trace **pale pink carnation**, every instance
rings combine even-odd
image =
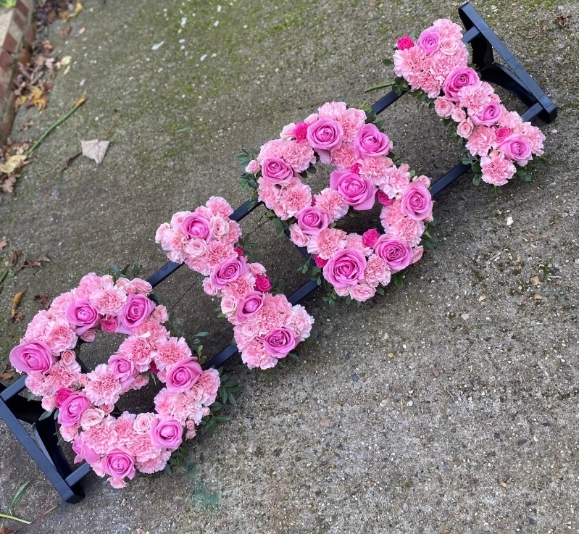
[[[364,274],[364,280],[371,286],[376,287],[380,284],[386,286],[390,281],[390,270],[386,261],[375,254],[368,258]]]
[[[404,189],[410,182],[410,178],[411,178],[408,164],[403,164],[398,167],[393,166],[385,171],[386,175],[385,180],[380,184],[380,189],[386,193],[391,198],[401,194]]]
[[[152,343],[162,342],[169,338],[169,333],[165,327],[152,317],[148,317],[145,321],[135,328],[134,335],[138,336],[145,337]]]
[[[305,171],[308,167],[316,161],[314,151],[307,141],[287,141],[283,147],[282,158],[298,173]]]
[[[423,222],[414,220],[407,217],[404,217],[388,228],[388,237],[394,237],[406,241],[412,246],[418,245],[425,228]]]
[[[95,273],[89,273],[83,277],[80,281],[78,286],[75,291],[77,298],[82,299],[88,299],[91,293],[95,291],[104,287],[104,284],[112,284],[112,278],[109,276],[98,277]]]
[[[28,325],[23,340],[25,342],[30,342],[40,340],[44,340],[47,332],[53,320],[50,313],[44,310],[40,310],[33,318]]]
[[[105,315],[117,315],[123,308],[126,302],[127,296],[126,292],[122,288],[118,288],[113,286],[109,286],[101,289],[98,289],[91,293],[88,299],[91,305],[97,308],[100,314]]]
[[[300,305],[294,305],[292,308],[291,315],[287,325],[295,331],[300,341],[305,341],[310,335],[312,326],[314,322],[314,318],[310,315],[309,315],[304,307]]]
[[[192,214],[192,212],[190,211],[181,211],[174,213],[171,218],[170,225],[173,229],[176,229],[180,227],[182,223],[188,216]]]
[[[286,187],[283,195],[285,208],[288,217],[295,216],[298,212],[307,207],[310,206],[312,198],[310,187],[304,184],[298,179],[292,179],[288,186]]]
[[[274,367],[277,363],[277,359],[271,356],[266,353],[262,341],[255,340],[249,344],[241,354],[242,360],[250,369],[255,368],[267,369]]]
[[[168,319],[169,318],[167,310],[165,306],[163,305],[157,305],[155,309],[152,314],[152,317],[161,323],[165,323]]]
[[[438,19],[433,23],[432,27],[438,31],[442,38],[451,38],[457,41],[461,42],[462,36],[462,27],[448,19]]]
[[[308,252],[319,255],[323,259],[330,259],[333,254],[346,246],[346,232],[333,228],[326,228],[320,232],[315,241],[312,239],[308,245]]]
[[[87,374],[89,380],[84,390],[87,397],[94,405],[99,406],[103,404],[115,404],[118,400],[122,391],[122,387],[120,381],[116,378],[112,369],[105,364],[100,364],[92,372]]]
[[[295,131],[296,125],[295,123],[291,123],[289,124],[284,126],[280,134],[280,138],[284,140],[291,140],[295,138]]]
[[[65,425],[61,425],[59,431],[64,441],[69,443],[75,440],[78,436],[78,425],[73,425],[69,426]]]
[[[52,353],[56,355],[67,349],[73,349],[76,345],[78,339],[70,325],[65,319],[57,319],[48,323],[44,336],[39,339],[45,342],[49,347],[51,349]]]
[[[493,151],[487,156],[483,156],[481,159],[482,180],[488,183],[496,186],[500,186],[504,185],[513,177],[516,172],[516,168],[512,161],[506,159],[503,153],[498,151]]]
[[[327,214],[332,222],[341,218],[348,212],[349,207],[345,202],[339,192],[333,189],[327,188],[314,197],[315,199],[315,207]]]
[[[481,156],[487,156],[495,140],[495,128],[483,126],[476,126],[468,139],[466,146],[467,149],[471,154]]]
[[[159,370],[162,370],[169,366],[173,365],[184,358],[191,357],[192,355],[191,351],[186,342],[185,339],[181,338],[171,337],[170,339],[162,343],[157,343],[157,354],[155,357],[155,362]]]
[[[233,210],[229,203],[222,197],[212,196],[206,203],[207,208],[209,209],[212,215],[216,216],[220,216],[226,219],[233,213]]]
[[[355,138],[358,131],[365,123],[366,119],[366,115],[364,111],[356,108],[348,108],[337,120],[341,123],[343,131],[343,135],[342,139],[344,143],[351,143]]]
[[[522,117],[515,111],[509,112],[503,105],[501,117],[499,118],[498,125],[506,127],[512,130],[516,130],[523,122]]]
[[[383,206],[380,216],[383,227],[386,231],[392,225],[399,221],[399,220],[405,216],[401,212],[401,205],[400,201],[396,201],[388,206]]]
[[[367,284],[361,282],[349,288],[349,294],[352,299],[361,302],[363,302],[373,297],[376,292],[375,288]]]
[[[83,432],[82,436],[84,445],[89,447],[95,452],[100,455],[105,454],[111,449],[113,448],[117,440],[117,433],[113,426],[114,418],[108,415],[101,423]]]
[[[487,104],[491,102],[491,97],[494,93],[494,90],[491,85],[486,82],[479,82],[481,83],[471,86],[466,86],[460,89],[458,93],[460,106],[468,110],[469,115],[476,115],[482,112],[482,111]]]
[[[25,381],[26,386],[34,395],[38,396],[42,396],[52,394],[47,383],[43,374],[34,372],[27,375]]]
[[[370,180],[375,185],[381,185],[387,178],[389,169],[395,168],[391,159],[384,156],[380,156],[378,157],[371,157],[365,158],[360,161],[360,166],[359,173],[362,178]]]
[[[214,369],[206,369],[199,378],[196,385],[202,390],[203,394],[201,399],[201,403],[206,406],[213,404],[217,395],[220,384],[220,377],[218,371]]]
[[[353,233],[349,233],[346,238],[346,248],[354,249],[358,251],[367,256],[372,253],[372,248],[366,247],[363,241],[363,236]]]
[[[161,471],[164,469],[171,455],[172,451],[166,450],[160,450],[159,455],[147,461],[138,463],[137,466],[138,470],[146,474],[150,474]]]
[[[334,166],[339,170],[344,170],[349,168],[356,163],[356,153],[353,144],[349,143],[342,143],[340,148],[331,152],[331,161]]]
[[[71,292],[64,293],[56,297],[52,302],[50,306],[49,311],[53,318],[60,318],[64,320],[67,306],[76,300],[75,293],[74,291],[69,291]]]
[[[80,365],[76,361],[66,366],[61,360],[54,365],[50,369],[46,375],[45,382],[45,386],[50,393],[51,394],[55,394],[58,389],[71,387],[75,386],[79,383],[82,376]]]
[[[538,127],[532,125],[528,122],[526,122],[521,124],[517,127],[515,132],[526,137],[530,144],[532,153],[539,156],[544,153],[544,148],[543,144],[546,137]]]
[[[223,297],[232,297],[236,302],[246,296],[249,292],[253,290],[257,279],[249,272],[246,272],[245,274],[233,281],[228,283],[222,290]]]
[[[318,114],[319,118],[328,118],[333,119],[339,121],[343,114],[346,113],[347,107],[346,103],[342,102],[327,102],[321,106],[318,110]]]
[[[44,396],[42,399],[41,404],[42,408],[46,411],[53,411],[57,406],[55,397],[52,395],[48,396]]]
[[[138,372],[144,372],[148,370],[151,362],[156,353],[149,339],[132,336],[124,340],[118,349],[117,354],[126,358],[132,362]]]

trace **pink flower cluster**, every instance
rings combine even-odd
[[[250,162],[245,171],[258,177],[258,198],[282,220],[290,220],[290,239],[298,246],[307,248],[323,271],[324,278],[333,285],[338,295],[364,301],[374,296],[379,285],[388,285],[392,272],[400,271],[421,257],[423,248],[418,246],[425,229],[425,222],[432,220],[432,200],[428,188],[431,182],[424,176],[412,180],[408,165],[404,164],[397,167],[388,156],[392,144],[389,138],[373,124],[367,124],[365,111],[348,107],[342,102],[331,102],[325,104],[303,122],[284,126],[279,140],[269,141],[262,146],[257,159]],[[350,208],[361,211],[373,209],[377,199],[383,205],[382,222],[386,233],[380,238],[382,243],[387,239],[407,244],[394,249],[392,244],[379,246],[379,251],[373,248],[379,237],[377,231],[374,239],[367,233],[362,236],[348,233],[333,227],[334,223],[346,215]],[[313,197],[310,187],[302,183],[299,173],[319,160],[336,168],[330,174],[330,186]],[[298,147],[304,158],[298,162],[294,157]],[[405,255],[403,261],[399,256],[402,250]]]
[[[210,222],[205,224],[209,230],[197,233],[203,237],[192,236],[183,231],[183,221],[191,220],[193,216],[190,212],[181,212],[173,216],[170,224],[164,223],[157,231],[156,240],[168,253],[168,258],[173,261],[184,262],[192,269],[206,276],[202,284],[206,293],[220,298],[222,312],[234,326],[234,336],[243,361],[248,367],[265,369],[274,367],[279,359],[284,357],[309,336],[314,320],[300,304],[292,306],[284,295],[273,295],[270,291],[272,287],[264,267],[258,263],[248,263],[243,251],[236,243],[241,234],[239,225],[227,217],[234,211],[222,197],[212,197],[206,205],[195,210],[197,225],[200,220],[211,221],[218,218],[220,227],[228,230],[221,232],[210,232]],[[203,239],[204,252],[197,254],[198,246],[192,247],[190,242]],[[283,169],[272,161],[271,170],[283,176]]]
[[[184,340],[172,337],[163,324],[168,318],[167,309],[147,298],[152,289],[149,283],[140,279],[128,280],[121,277],[115,282],[111,276],[99,276],[91,273],[82,278],[78,287],[54,299],[49,309],[38,313],[30,323],[20,344],[11,351],[10,360],[15,370],[27,374],[26,385],[34,394],[42,397],[42,405],[48,412],[58,408],[58,421],[63,439],[73,444],[77,462],[86,460],[100,477],[108,474],[111,485],[116,488],[125,487],[125,478],[133,479],[136,471],[152,473],[163,469],[172,453],[181,443],[184,431],[187,439],[195,437],[195,427],[215,400],[220,383],[219,374],[214,368],[204,372]],[[79,338],[91,343],[99,330],[127,334],[126,338],[106,364],[100,364],[91,372],[83,373],[77,360],[75,349]],[[154,372],[166,385],[155,398],[156,413],[131,414],[126,412],[117,419],[111,414],[121,395],[132,389],[139,389],[148,383],[148,371]]]
[[[468,54],[462,40],[462,32],[459,26],[448,20],[442,19],[435,22],[433,26],[424,31],[415,44],[408,35],[398,41],[398,49],[394,55],[395,73],[406,80],[412,88],[424,91],[431,98],[435,98],[434,105],[436,113],[441,117],[451,119],[457,123],[457,134],[466,140],[466,148],[472,155],[480,158],[482,180],[496,186],[505,185],[516,173],[515,163],[524,167],[533,156],[543,154],[544,135],[538,128],[523,120],[517,112],[509,112],[503,105],[491,85],[482,81],[476,71],[467,66]]]

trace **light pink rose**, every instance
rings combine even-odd
[[[349,288],[349,294],[352,299],[360,302],[364,302],[374,296],[376,292],[376,289],[365,283],[360,283],[356,285]]]
[[[435,101],[435,111],[438,116],[445,118],[450,117],[454,107],[453,103],[445,97],[438,97]]]
[[[277,328],[264,337],[264,349],[268,355],[278,358],[283,358],[296,347],[296,337],[294,332],[290,329],[284,326],[283,327]]]
[[[38,372],[43,373],[49,370],[56,360],[47,344],[41,341],[34,341],[19,345],[11,350],[9,357],[12,366],[21,373],[25,373]]]
[[[345,202],[356,210],[370,210],[374,205],[376,189],[373,185],[370,180],[362,179],[359,175],[346,171],[335,171],[330,174],[330,187],[339,192]]]
[[[239,302],[236,311],[236,318],[239,323],[244,323],[263,307],[265,295],[260,291],[251,291]]]
[[[247,166],[246,165],[245,171],[250,174],[257,174],[260,170],[261,168],[259,163],[255,160],[251,160]]]
[[[443,89],[445,96],[451,100],[456,101],[460,100],[458,94],[459,90],[465,87],[473,86],[479,83],[479,76],[471,67],[457,67],[447,76],[443,85]]]
[[[85,299],[77,299],[69,304],[66,310],[65,315],[66,320],[73,326],[76,334],[81,335],[98,323],[99,317],[98,310],[94,307]]]
[[[397,46],[398,50],[405,50],[413,47],[414,46],[414,42],[412,38],[408,35],[407,35],[397,40]]]
[[[155,417],[153,413],[139,413],[136,417],[133,424],[134,430],[139,434],[147,434],[150,430],[151,424]]]
[[[263,160],[261,169],[263,177],[273,184],[276,185],[285,185],[289,183],[294,175],[294,172],[291,166],[282,159],[275,157],[270,157]]]
[[[130,479],[133,479],[135,475],[134,458],[126,452],[119,449],[113,449],[102,458],[101,465],[102,470],[114,480],[121,480],[126,477]]]
[[[78,425],[80,422],[81,417],[84,412],[92,406],[91,403],[85,395],[80,393],[73,393],[66,398],[62,403],[59,409],[58,420],[59,424],[67,426]]]
[[[290,238],[293,243],[299,247],[304,247],[308,245],[310,239],[309,236],[304,233],[300,227],[296,224],[292,224],[289,228],[290,234]]]
[[[526,137],[518,134],[513,134],[505,139],[498,148],[505,156],[507,159],[515,161],[521,166],[525,166],[532,157],[531,145]]]
[[[505,141],[513,132],[510,128],[504,127],[500,127],[495,129],[495,141],[496,147],[497,147]]]
[[[338,121],[328,118],[321,118],[314,123],[309,125],[307,131],[307,139],[309,143],[318,153],[322,162],[328,164],[331,162],[330,151],[339,149],[342,143],[343,129]]]
[[[151,314],[155,308],[156,304],[144,295],[132,294],[127,297],[127,300],[125,305],[118,316],[119,326],[117,331],[121,333],[132,334],[135,328],[142,324]]]
[[[414,249],[413,254],[412,262],[411,263],[413,264],[417,262],[421,259],[423,255],[424,249],[422,246],[419,246]]]
[[[376,254],[387,262],[391,270],[395,272],[401,271],[411,264],[413,256],[413,252],[411,247],[407,242],[397,239],[389,238],[385,236],[382,236],[375,245]]]
[[[436,31],[431,29],[427,29],[422,32],[416,44],[425,52],[427,56],[431,56],[433,54],[438,50],[440,39],[440,34]]]
[[[354,145],[358,158],[382,156],[387,155],[391,147],[391,143],[387,135],[383,133],[373,124],[365,124],[358,132],[354,141]]]
[[[235,298],[230,295],[225,295],[222,299],[220,304],[222,313],[227,316],[229,316],[235,311],[237,306],[237,302]]]
[[[495,101],[492,101],[486,105],[483,109],[481,113],[472,115],[471,118],[474,125],[491,126],[495,124],[500,118],[502,113],[502,109],[500,103]]]
[[[248,269],[246,263],[245,258],[238,258],[234,259],[226,259],[218,263],[212,270],[210,274],[210,279],[212,286],[218,289],[222,289],[229,283],[234,281],[247,272]]]
[[[167,390],[171,392],[179,392],[189,390],[197,382],[203,371],[199,363],[192,358],[186,358],[181,360],[171,367],[167,374],[166,378]]]
[[[467,116],[466,112],[463,108],[458,105],[456,105],[451,112],[451,118],[456,122],[461,122],[467,118]]]
[[[83,430],[87,430],[101,423],[105,416],[105,412],[101,409],[95,408],[89,408],[83,412],[80,420],[80,424]]]
[[[152,421],[149,435],[153,444],[164,449],[174,450],[178,449],[182,441],[183,429],[181,423],[174,418],[169,416],[158,416]]]
[[[209,242],[211,238],[211,231],[209,221],[208,219],[203,217],[197,213],[190,213],[182,222],[179,229],[187,236],[191,238],[199,238]]]
[[[466,118],[459,123],[456,130],[458,135],[464,139],[468,139],[474,131],[474,125],[470,118]]]
[[[323,267],[323,274],[325,279],[337,288],[341,288],[356,285],[358,281],[363,278],[366,261],[365,257],[358,251],[354,249],[341,249],[336,252],[329,260],[327,264]]]
[[[108,364],[112,371],[115,378],[119,380],[123,389],[125,389],[132,385],[135,379],[137,372],[132,361],[127,358],[118,355],[114,355],[109,359]]]
[[[267,276],[263,275],[257,275],[256,278],[255,288],[259,291],[266,293],[272,289],[272,285],[270,280]]]
[[[166,307],[163,305],[157,305],[155,309],[152,314],[152,317],[160,323],[165,323],[169,318],[169,316]]]
[[[297,222],[298,226],[305,234],[317,236],[324,229],[328,227],[329,219],[327,213],[323,212],[315,206],[311,206],[300,211],[297,215]]]
[[[57,406],[56,401],[54,396],[46,396],[44,398],[43,396],[41,403],[41,407],[46,411],[52,412]]]

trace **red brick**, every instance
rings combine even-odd
[[[0,53],[0,69],[5,70],[3,71],[9,72],[11,69],[13,65],[13,59],[11,55],[3,49]]]
[[[26,20],[28,18],[29,10],[25,3],[24,4],[23,0],[18,0],[16,7],[16,8],[23,16]]]
[[[9,53],[13,53],[17,51],[18,47],[18,43],[14,37],[8,32],[6,35],[3,45],[3,49],[7,52]]]
[[[34,24],[30,24],[26,33],[24,37],[24,46],[27,48],[32,49],[32,46],[35,40],[36,35],[35,32]]]
[[[13,19],[15,23],[21,31],[24,31],[25,23],[25,19],[19,12],[15,11],[13,15]]]

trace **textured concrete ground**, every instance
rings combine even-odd
[[[561,108],[557,122],[544,128],[548,161],[537,166],[533,184],[512,183],[498,196],[488,187],[475,188],[466,177],[436,198],[438,248],[411,270],[403,289],[394,288],[358,309],[341,303],[330,310],[316,293],[305,304],[316,319],[312,344],[299,350],[300,362],[267,372],[250,372],[237,362],[229,367],[245,388],[231,421],[191,444],[188,462],[173,476],[139,476],[122,492],[91,474],[86,480],[87,497],[80,505],[65,505],[0,422],[0,511],[5,512],[17,487],[31,477],[34,483],[16,510],[36,524],[19,532],[91,533],[96,532],[422,533],[577,532],[579,463],[577,295],[579,290],[578,97],[579,8],[574,0],[524,0],[479,2],[473,4]],[[53,260],[40,270],[26,269],[7,282],[0,297],[0,367],[26,326],[8,322],[11,296],[27,287],[22,306],[27,322],[40,307],[32,297],[43,290],[55,295],[72,288],[87,271],[105,272],[108,264],[141,263],[147,276],[165,262],[154,240],[155,229],[175,211],[195,207],[212,195],[224,195],[235,207],[245,199],[238,187],[235,155],[240,147],[255,147],[277,135],[282,125],[304,117],[328,100],[363,101],[363,89],[392,77],[381,64],[398,36],[423,29],[438,17],[457,18],[457,1],[357,0],[270,2],[255,0],[220,1],[86,0],[68,41],[58,39],[58,23],[50,30],[59,54],[73,57],[69,74],[59,73],[46,114],[22,113],[17,121],[35,120],[27,134],[35,138],[84,93],[90,100],[42,144],[11,197],[0,196],[0,235],[10,239],[1,261],[17,248],[30,257],[45,252]],[[436,179],[459,157],[437,118],[407,96],[384,114],[399,155]],[[197,278],[184,269],[158,289],[184,320],[187,333],[209,330],[208,352],[216,352],[230,336],[229,325],[213,317],[214,304],[201,292]],[[290,289],[298,286],[299,255],[265,226],[257,232],[261,259],[275,277],[290,280]],[[102,136],[116,120],[107,157],[99,167],[82,157],[60,172],[64,159],[79,151],[79,141]],[[115,341],[101,338],[90,351],[93,364],[115,348]],[[243,224],[248,233],[255,225],[255,218]],[[129,405],[138,410],[142,399],[133,399]]]

